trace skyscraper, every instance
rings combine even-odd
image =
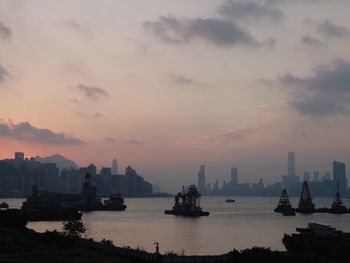
[[[319,177],[319,171],[314,171],[313,174],[313,180],[311,181],[315,182],[319,182],[320,178]]]
[[[234,167],[232,167],[231,170],[231,183],[233,184],[237,184],[238,182],[238,168]]]
[[[295,172],[295,153],[293,152],[288,152],[288,174],[286,175],[290,176],[294,176],[296,175]]]
[[[114,159],[112,161],[112,175],[117,175],[118,173],[118,168],[117,161],[118,160]]]
[[[202,165],[201,164],[200,169],[198,173],[198,189],[201,194],[204,194],[205,192],[206,181],[205,174],[205,167],[206,166]]]
[[[333,179],[336,183],[337,179],[339,182],[339,191],[344,194],[347,188],[346,167],[344,163],[336,161],[333,161]]]
[[[288,152],[288,171],[287,175],[283,176],[282,181],[283,186],[287,188],[291,186],[295,185],[299,183],[299,178],[300,177],[296,176],[295,167],[295,153],[293,152]]]

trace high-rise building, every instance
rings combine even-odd
[[[231,183],[233,184],[237,184],[238,182],[238,168],[234,167],[232,167],[231,170]]]
[[[311,181],[315,182],[319,182],[320,178],[319,177],[319,171],[314,171],[313,174],[313,180]]]
[[[326,181],[330,181],[331,180],[331,176],[329,172],[326,172],[322,178],[321,179],[322,182]]]
[[[288,174],[286,175],[290,176],[294,176],[296,175],[295,172],[295,153],[293,152],[288,152]]]
[[[343,193],[345,193],[347,187],[346,168],[345,163],[334,161],[333,164],[333,180],[339,182],[339,191]]]
[[[206,166],[202,165],[201,164],[200,169],[198,173],[198,189],[201,194],[204,194],[206,189],[205,190],[206,184],[205,171],[205,167]]]
[[[112,175],[117,175],[118,173],[118,166],[117,161],[118,160],[114,159],[112,161]]]
[[[291,186],[297,185],[299,182],[299,178],[300,177],[296,176],[295,167],[295,153],[293,152],[288,152],[288,171],[287,175],[283,176],[282,179],[282,183],[284,187],[288,188]]]
[[[24,161],[24,153],[22,152],[15,152],[15,161],[19,161],[17,162],[21,161]]]
[[[303,181],[310,182],[310,172],[308,171],[304,171]]]

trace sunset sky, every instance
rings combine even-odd
[[[250,182],[263,178],[266,183],[278,181],[287,169],[287,151],[295,151],[298,176],[305,170],[331,171],[331,162],[335,160],[344,161],[350,165],[349,115],[350,111],[350,1],[343,0],[129,0],[0,0],[0,158],[11,158],[14,151],[24,151],[27,156],[43,156],[60,153],[83,167],[93,162],[99,167],[110,166],[113,158],[118,160],[120,170],[131,164],[140,174],[153,183],[159,183],[164,190],[174,191],[182,185],[195,182],[200,163],[207,166],[207,181],[228,179],[230,166],[239,167],[239,180]]]

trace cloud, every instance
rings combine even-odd
[[[195,83],[191,78],[181,75],[167,74],[167,78],[169,79],[171,83],[178,85],[194,85]]]
[[[236,1],[228,0],[218,8],[218,13],[223,16],[229,18],[239,21],[246,20],[261,21],[259,20],[266,19],[276,23],[283,19],[284,15],[281,9],[274,7],[268,2],[260,2],[254,1],[242,0]]]
[[[229,142],[237,141],[241,141],[245,139],[252,134],[256,132],[255,129],[243,128],[244,129],[239,129],[230,131],[211,137],[210,136],[207,140],[211,142],[214,142],[222,144]]]
[[[348,114],[350,109],[350,61],[337,60],[327,65],[320,65],[314,68],[312,74],[304,77],[299,77],[289,73],[279,77],[278,81],[280,84],[288,89],[290,95],[289,100],[290,105],[303,115],[316,116],[330,116],[340,114]]]
[[[104,90],[104,89],[94,86],[87,86],[83,84],[79,84],[75,87],[72,88],[82,93],[86,96],[92,99],[97,99],[101,97],[110,97],[109,93]]]
[[[33,142],[41,144],[66,145],[79,145],[85,143],[78,139],[70,137],[63,133],[56,133],[48,129],[41,128],[37,128],[33,126],[28,122],[24,122],[16,124],[10,123],[0,122],[0,137],[8,138],[21,141],[26,141]]]
[[[1,39],[6,40],[10,38],[11,36],[11,32],[10,28],[6,26],[0,22],[0,38],[3,38]]]
[[[122,141],[117,140],[111,137],[105,137],[104,140],[109,143],[114,144],[122,144],[137,145],[141,145],[144,143],[135,139],[130,139]]]
[[[329,19],[326,19],[324,20],[318,24],[317,28],[320,33],[327,37],[334,38],[346,38],[350,37],[350,30],[345,27],[336,25],[333,21]]]
[[[309,46],[318,48],[325,47],[325,43],[324,43],[320,40],[311,36],[307,35],[306,35],[301,38],[301,42],[306,45]]]
[[[9,74],[7,70],[0,64],[0,82],[4,81],[8,76],[9,78]]]
[[[219,47],[224,47],[243,46],[251,48],[255,48],[273,44],[274,40],[270,39],[260,42],[253,37],[248,30],[240,26],[233,21],[215,18],[209,18],[179,19],[169,16],[161,16],[157,21],[153,22],[147,21],[143,23],[143,27],[149,32],[164,42],[167,43],[176,45],[181,44],[187,44],[196,39],[206,42]]]
[[[87,38],[92,38],[93,36],[93,35],[90,29],[86,26],[79,23],[74,20],[65,20],[59,23],[59,25],[63,27],[71,30],[78,33],[79,34]]]

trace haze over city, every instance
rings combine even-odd
[[[333,160],[344,161],[348,166],[350,157],[348,134],[349,127],[350,55],[348,51],[350,36],[349,1],[342,0],[274,1],[189,0],[183,1],[155,0],[142,1],[82,0],[68,1],[0,0],[0,159],[12,157],[15,151],[25,152],[26,156],[43,156],[60,153],[83,167],[95,162],[98,167],[110,166],[113,158],[117,158],[120,169],[130,165],[151,182],[160,184],[165,191],[177,191],[181,185],[196,182],[199,165],[205,164],[208,183],[228,178],[232,166],[239,168],[239,180],[249,182],[263,178],[265,182],[280,181],[283,174],[287,174],[287,151],[296,152],[296,174],[301,176],[304,170],[331,172]]]

